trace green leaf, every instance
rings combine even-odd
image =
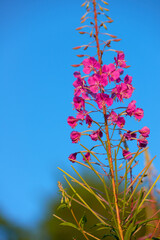
[[[79,223],[83,230],[85,224],[87,223],[87,217],[84,215],[83,215],[79,222]]]
[[[60,223],[60,225],[72,227],[78,230],[80,229],[74,224],[69,222],[62,222],[64,223]]]
[[[117,235],[110,234],[106,234],[100,239],[103,239],[109,236],[113,237],[117,240],[119,240],[119,237],[115,236]]]
[[[59,205],[57,209],[57,210],[67,208],[68,207],[66,203],[63,203]]]

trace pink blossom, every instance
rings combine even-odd
[[[123,128],[125,124],[125,120],[124,117],[122,117],[118,116],[118,118],[116,122],[116,123],[119,128]]]
[[[93,57],[89,57],[91,58],[85,59],[83,60],[82,63],[84,66],[83,72],[86,74],[90,74],[91,71],[96,69],[99,70],[100,69],[100,65],[98,61]]]
[[[108,83],[107,78],[107,74],[103,73],[102,72],[101,77],[100,83],[103,87],[107,86]]]
[[[107,85],[108,83],[107,79],[107,75],[105,74],[100,75],[98,74],[94,74],[88,78],[88,84],[89,82],[91,92],[96,93],[100,90],[101,86],[103,86],[103,87]]]
[[[76,71],[73,73],[73,74],[75,78],[80,77],[81,77],[81,76],[80,72]]]
[[[77,124],[78,119],[74,118],[73,116],[69,116],[67,120],[68,124],[73,128],[75,128]]]
[[[88,124],[88,128],[90,128],[93,121],[91,117],[87,114],[86,119],[86,124]]]
[[[84,79],[79,77],[73,82],[73,86],[76,88],[79,87],[83,87],[86,83]]]
[[[90,161],[91,157],[90,158],[90,153],[88,151],[84,156],[83,161],[87,161],[85,160]]]
[[[131,104],[130,102],[127,108],[126,113],[130,116],[132,116],[134,114],[136,107],[135,103],[137,102],[134,100],[132,102],[131,100]]]
[[[89,135],[93,141],[96,141],[100,138],[102,138],[103,134],[101,130],[98,129],[98,130],[91,132],[93,133]]]
[[[87,113],[87,111],[85,110],[80,110],[77,115],[76,117],[78,120],[82,120],[83,121],[84,120]]]
[[[80,139],[81,133],[76,131],[72,131],[70,135],[72,142],[73,143],[79,143],[77,142],[81,140]]]
[[[144,127],[140,130],[139,131],[140,134],[144,137],[149,137],[150,129],[149,128],[145,126],[146,127]]]
[[[101,77],[99,74],[93,74],[93,76],[90,76],[88,79],[88,84],[89,82],[91,92],[96,93],[99,91],[99,88]]]
[[[120,76],[120,72],[118,68],[117,70],[114,71],[110,74],[109,78],[109,82],[113,81],[118,80]]]
[[[133,83],[132,82],[132,77],[128,75],[126,75],[124,79],[124,83],[129,84]]]
[[[145,148],[146,147],[148,143],[147,139],[143,138],[142,139],[138,139],[138,146],[141,148]]]
[[[109,75],[114,71],[116,70],[115,65],[111,63],[112,64],[107,65],[103,65],[102,70],[103,73],[107,73]]]
[[[138,108],[134,111],[134,115],[136,119],[141,120],[143,118],[144,114],[144,113],[143,109],[139,108]]]
[[[68,159],[73,163],[74,163],[76,159],[77,153],[73,153],[69,155]]]
[[[112,93],[113,97],[115,94],[119,100],[119,101],[123,101],[123,98],[127,99],[131,97],[134,90],[133,86],[129,84],[122,83],[118,85],[117,84],[115,88],[113,88]]]
[[[85,102],[83,98],[81,97],[75,96],[73,99],[75,109],[78,110],[80,110],[85,107]]]
[[[111,124],[116,123],[119,128],[123,128],[124,124],[125,126],[125,121],[124,117],[122,117],[118,116],[116,112],[112,111],[111,112],[108,119],[109,119],[110,122],[111,120]]]
[[[117,58],[114,58],[115,60],[116,65],[120,67],[125,68],[126,67],[126,63],[124,59],[125,57],[124,53],[122,52],[121,52],[117,54]]]
[[[123,137],[124,136],[126,140],[135,140],[133,139],[137,138],[137,134],[135,133],[130,132],[132,131],[127,131],[127,133],[124,133]]]
[[[132,156],[131,152],[130,152],[127,150],[123,149],[123,157],[128,160],[132,158]]]
[[[74,95],[76,96],[80,96],[82,93],[82,97],[86,100],[89,100],[90,99],[88,95],[88,91],[86,87],[85,86],[86,83],[84,79],[80,78],[78,78],[73,82],[73,87],[74,85],[75,89]]]
[[[109,121],[113,122],[112,123],[112,124],[117,122],[118,116],[116,112],[112,111],[111,112],[109,116]]]
[[[109,97],[110,96],[104,93],[98,93],[96,96],[96,101],[98,105],[99,108],[101,109],[106,106],[106,103],[109,107],[110,106],[113,104],[113,99]]]
[[[119,79],[120,75],[122,72],[122,71],[118,69],[116,71],[115,65],[111,63],[112,64],[106,65],[105,64],[102,68],[102,73],[106,73],[109,77],[109,81],[112,82],[110,81],[114,81],[118,79]]]

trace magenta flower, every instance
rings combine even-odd
[[[125,120],[124,117],[122,117],[118,116],[118,118],[116,122],[116,123],[119,128],[123,128],[125,124]]]
[[[149,137],[150,131],[150,129],[149,128],[145,126],[146,127],[144,127],[140,130],[139,131],[140,134],[144,137]]]
[[[93,141],[96,141],[100,138],[102,138],[103,134],[101,130],[98,129],[98,130],[91,132],[93,133],[89,135]]]
[[[122,72],[122,71],[118,69],[116,71],[115,65],[111,63],[112,64],[106,65],[105,64],[102,68],[102,72],[105,73],[109,76],[109,81],[112,82],[110,81],[115,81],[115,80],[119,79],[120,75]]]
[[[116,70],[115,65],[111,63],[112,64],[107,65],[103,65],[102,70],[103,73],[107,73],[109,75],[114,71]]]
[[[78,143],[79,140],[80,142],[81,133],[76,131],[72,131],[70,135],[72,142],[73,143]]]
[[[117,122],[118,116],[116,112],[112,111],[111,112],[109,116],[109,121],[111,121],[111,125],[112,124]]]
[[[132,131],[127,131],[127,133],[124,133],[123,137],[124,136],[126,140],[135,140],[133,139],[137,138],[137,134],[135,133],[130,132]]]
[[[90,99],[88,95],[88,91],[85,85],[86,83],[86,81],[85,80],[81,78],[77,78],[73,83],[74,88],[75,86],[75,90],[74,95],[76,96],[80,96],[82,93],[82,97],[86,100],[89,100]]]
[[[126,75],[124,79],[124,83],[129,84],[133,83],[132,82],[132,77],[128,75]]]
[[[92,74],[94,75],[88,78],[88,84],[89,82],[91,92],[96,93],[99,91],[99,88],[101,77],[99,74]]]
[[[138,108],[134,111],[134,115],[136,119],[141,120],[143,118],[144,114],[144,113],[143,109],[139,108]]]
[[[83,158],[83,161],[87,161],[85,160],[90,161],[91,157],[90,158],[90,153],[88,152],[83,156],[86,158]]]
[[[73,99],[75,109],[78,110],[80,110],[85,107],[85,102],[83,98],[81,97],[75,96]]]
[[[141,148],[145,148],[146,147],[148,143],[147,139],[143,138],[142,139],[138,139],[138,146]]]
[[[99,108],[101,109],[106,106],[106,103],[109,107],[110,106],[113,104],[113,99],[109,97],[110,96],[104,93],[98,93],[96,96],[96,101],[98,105]]]
[[[130,116],[132,116],[134,114],[136,107],[135,103],[137,102],[134,100],[132,102],[131,100],[131,104],[130,102],[127,108],[126,113]]]
[[[132,158],[132,156],[131,152],[130,152],[127,150],[123,149],[123,157],[128,160]]]
[[[129,84],[122,83],[118,85],[117,84],[115,88],[113,88],[112,93],[114,97],[116,95],[119,100],[119,101],[123,101],[123,98],[127,99],[131,97],[134,90],[133,86]]]
[[[73,74],[75,78],[81,77],[81,73],[77,71],[76,70]]]
[[[73,85],[75,88],[82,87],[86,84],[86,82],[83,78],[79,77],[73,82]]]
[[[73,153],[69,155],[68,159],[73,163],[74,163],[76,159],[77,153]]]
[[[85,110],[80,110],[77,115],[76,117],[78,120],[82,120],[83,121],[84,120],[87,113],[87,111]]]
[[[117,54],[117,58],[114,58],[115,60],[116,65],[120,67],[125,68],[126,67],[126,63],[124,59],[125,57],[124,53],[122,52],[121,52]]]
[[[93,57],[89,57],[91,58],[85,59],[83,60],[82,63],[84,66],[83,72],[86,74],[90,74],[91,71],[96,69],[99,70],[100,69],[100,65],[98,61]]]
[[[86,119],[86,124],[88,124],[88,128],[90,128],[93,121],[91,117],[87,114]]]
[[[103,73],[101,75],[100,83],[103,87],[107,86],[108,82],[107,78],[107,74]]]
[[[73,116],[69,116],[67,120],[68,124],[73,128],[75,128],[77,124],[78,119],[74,118]]]

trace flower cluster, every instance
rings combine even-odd
[[[67,121],[71,128],[75,128],[78,123],[83,126],[83,122],[87,124],[89,129],[93,123],[97,126],[97,130],[89,130],[82,132],[72,131],[70,136],[73,143],[78,143],[82,135],[88,135],[92,141],[96,141],[100,140],[103,144],[103,133],[105,133],[105,125],[109,126],[113,132],[112,124],[114,125],[114,129],[124,131],[122,141],[131,141],[136,140],[138,148],[145,148],[148,143],[147,139],[149,136],[150,131],[148,127],[144,127],[140,130],[133,131],[124,129],[125,123],[128,116],[134,118],[139,121],[143,118],[144,114],[143,109],[136,107],[136,101],[132,100],[126,107],[115,107],[116,102],[122,102],[124,105],[124,99],[128,99],[132,97],[134,89],[132,85],[132,77],[128,75],[122,77],[125,68],[127,67],[124,54],[123,52],[118,52],[117,56],[114,59],[114,63],[107,65],[100,66],[102,65],[93,57],[88,58],[83,60],[81,64],[83,67],[83,72],[85,75],[83,77],[79,71],[74,72],[74,76],[76,79],[73,83],[74,88],[74,92],[73,105],[76,112],[76,117],[70,116],[68,117]],[[92,119],[91,114],[96,111],[104,115],[104,123],[98,123]],[[127,150],[122,148],[122,154],[124,158],[128,160],[132,158],[132,153]],[[69,156],[69,161],[76,162],[77,153],[74,153]],[[91,159],[89,151],[88,153],[87,151],[83,158],[84,161],[88,161]],[[86,111],[86,105],[89,104],[93,107],[93,111]],[[136,136],[139,134],[139,137]]]

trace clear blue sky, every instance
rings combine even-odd
[[[45,201],[50,197],[55,195],[57,190],[57,183],[62,174],[58,172],[57,166],[69,171],[70,164],[67,159],[68,155],[74,151],[76,147],[71,144],[69,138],[70,128],[66,123],[67,116],[73,114],[71,105],[73,90],[72,86],[73,78],[72,74],[74,70],[70,65],[79,61],[76,56],[77,52],[73,51],[72,47],[85,43],[85,37],[80,37],[75,28],[80,26],[80,18],[84,12],[84,8],[79,8],[83,1],[77,0],[60,1],[50,0],[0,0],[0,7],[0,130],[0,207],[0,212],[9,219],[25,226],[32,226],[44,212]],[[155,166],[160,172],[160,149],[159,145],[160,131],[159,121],[160,117],[159,104],[160,88],[159,77],[160,63],[159,57],[160,53],[160,0],[109,0],[110,16],[114,19],[114,23],[109,26],[109,32],[122,38],[121,42],[116,44],[114,48],[124,50],[128,65],[132,66],[127,72],[133,76],[133,83],[136,90],[133,96],[139,106],[143,108],[146,113],[140,126],[148,126],[151,130],[149,143],[151,156],[157,155]]]

